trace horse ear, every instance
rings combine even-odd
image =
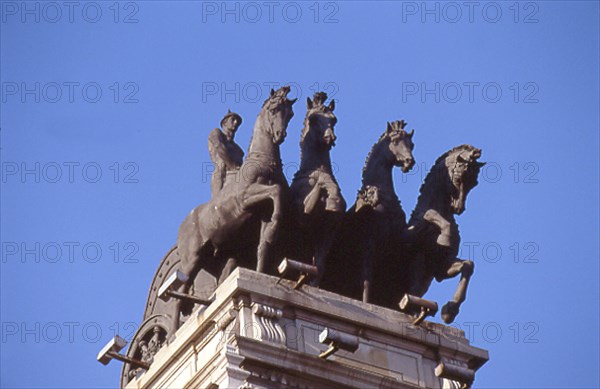
[[[390,122],[387,122],[386,132],[391,133],[393,130],[391,125]]]
[[[311,97],[307,97],[307,109],[309,109],[309,110],[313,108],[313,103],[310,98]]]
[[[228,114],[232,112],[231,111],[229,107],[228,110]]]
[[[414,134],[414,129],[412,129],[408,135],[410,139],[411,137],[411,140]]]
[[[272,87],[271,89],[270,94],[271,98],[275,93],[274,89]]]
[[[335,100],[332,99],[328,107],[330,111],[334,111],[335,107]]]
[[[487,162],[476,162],[477,166],[481,168],[481,167],[485,166]]]
[[[357,213],[365,204],[364,200],[363,199],[359,197],[356,201],[355,208],[355,213]]]
[[[297,98],[294,98],[290,100],[289,101],[290,106],[294,104],[297,100]]]

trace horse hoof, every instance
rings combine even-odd
[[[459,304],[455,302],[451,301],[447,302],[442,308],[442,318],[445,323],[448,324],[452,323],[459,312]]]

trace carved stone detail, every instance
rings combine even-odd
[[[255,334],[257,340],[266,341],[276,343],[285,344],[286,340],[286,334],[279,321],[283,315],[283,310],[257,303],[252,304],[252,311],[254,314],[254,322],[259,325],[254,327],[258,330]]]
[[[459,382],[443,378],[442,381],[442,389],[460,389],[463,387],[462,386]]]
[[[302,382],[296,377],[294,377],[280,371],[269,369],[253,368],[249,380],[255,379],[257,381],[255,385],[252,384],[247,381],[239,389],[248,389],[263,388],[265,384],[269,387],[285,388],[306,389],[310,389],[312,387]]]
[[[453,365],[458,366],[465,368],[469,368],[468,364],[465,362],[450,358],[441,356],[440,355],[439,362],[449,365]]]
[[[217,321],[217,327],[221,332],[221,337],[219,341],[221,345],[231,341],[231,336],[234,334],[239,334],[239,326],[238,311],[231,309]]]

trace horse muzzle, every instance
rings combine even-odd
[[[400,162],[401,166],[401,169],[403,173],[407,173],[414,167],[415,163],[415,162],[414,158],[407,158]]]
[[[282,131],[275,131],[274,133],[273,140],[274,144],[278,145],[282,143],[285,139],[287,135],[286,131],[284,130]]]

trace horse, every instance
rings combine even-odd
[[[314,286],[318,286],[325,267],[325,261],[346,209],[346,203],[342,195],[338,184],[334,176],[330,156],[330,150],[335,145],[336,137],[334,130],[337,119],[333,112],[336,106],[333,99],[328,106],[324,104],[327,99],[327,93],[319,92],[314,95],[313,100],[307,97],[307,109],[300,141],[301,156],[299,169],[294,175],[290,188],[292,200],[293,217],[294,223],[290,223],[293,227],[286,245],[286,251],[292,248],[296,251],[292,256],[298,257],[304,262],[311,261],[313,265],[317,267],[318,275],[309,282]]]
[[[203,269],[218,279],[238,265],[235,259],[231,258],[225,263],[223,253],[235,251],[248,233],[247,224],[256,219],[260,224],[258,242],[256,250],[256,271],[265,272],[272,256],[271,247],[275,244],[283,217],[282,206],[289,194],[289,187],[283,172],[279,146],[284,141],[288,124],[293,115],[292,106],[297,99],[288,100],[289,86],[285,86],[276,91],[271,90],[270,96],[264,103],[256,121],[247,156],[233,180],[227,180],[222,190],[207,203],[194,208],[180,226],[177,243],[181,264],[181,271],[190,278],[178,291],[185,293],[193,284],[196,275]],[[173,318],[177,324],[173,328],[178,328],[179,314],[182,310],[181,301],[177,300],[173,305]]]
[[[328,262],[327,270],[323,282],[324,288],[367,302],[383,305],[389,290],[388,274],[381,270],[386,268],[385,264],[395,252],[397,237],[406,227],[406,216],[395,192],[392,173],[393,167],[400,167],[404,173],[410,172],[415,163],[412,151],[414,147],[413,139],[414,129],[408,134],[404,129],[407,124],[403,121],[387,122],[387,128],[372,148],[366,159],[362,174],[362,186],[358,193],[355,203],[346,213],[340,233]]]
[[[481,155],[481,150],[466,144],[453,148],[439,157],[424,180],[416,206],[411,215],[403,241],[412,248],[408,250],[408,258],[399,258],[408,279],[405,284],[406,293],[421,297],[427,292],[434,277],[438,282],[461,275],[457,289],[452,299],[442,307],[442,320],[447,323],[452,323],[459,312],[460,305],[465,301],[468,284],[474,270],[474,261],[457,258],[460,242],[459,229],[454,217],[463,213],[466,207],[467,194],[478,184],[477,177],[481,168],[485,163],[476,161]],[[403,294],[403,290],[396,294]]]

